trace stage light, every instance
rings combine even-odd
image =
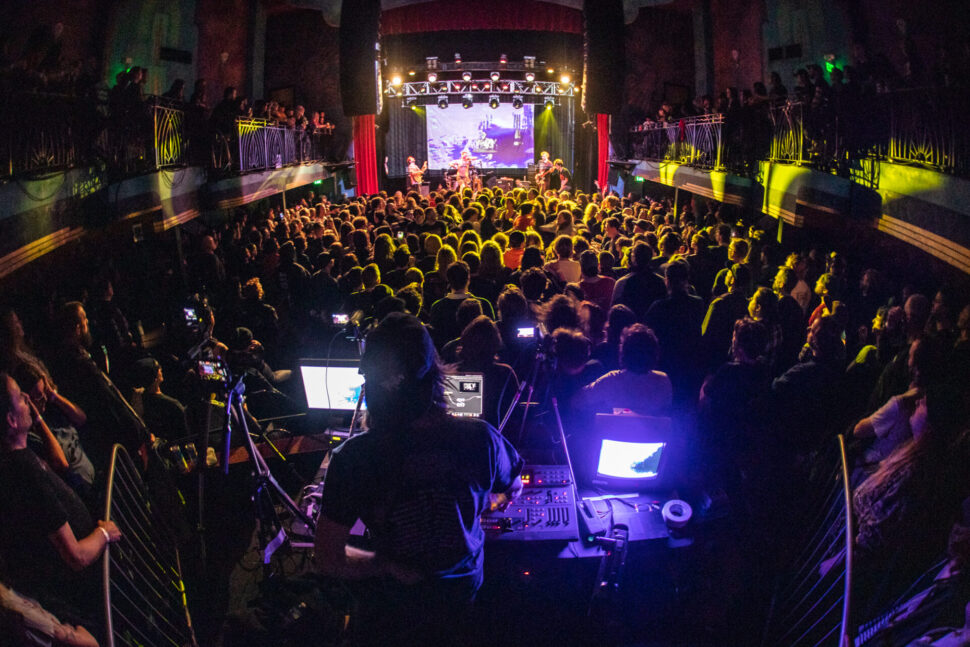
[[[548,75],[553,75],[555,71],[554,68],[551,67],[546,69],[546,71]]]
[[[500,77],[500,73],[498,71],[495,71],[491,72],[490,77],[493,82],[495,82],[499,81]]]
[[[570,75],[567,73],[563,73],[560,78],[560,82],[563,84],[569,84],[571,80]]]
[[[469,93],[462,95],[462,107],[467,110],[473,106],[473,96]]]
[[[489,96],[488,105],[493,109],[497,109],[500,104],[500,100],[498,95],[493,94]]]
[[[391,77],[391,81],[392,85],[396,86],[400,86],[402,84],[403,80],[400,74],[395,74]]]
[[[439,108],[444,109],[449,106],[449,101],[447,96],[440,96],[438,99],[437,104]]]
[[[470,71],[466,71],[462,73],[462,79],[467,82],[471,80],[472,79],[472,75]]]
[[[525,68],[530,69],[535,67],[536,60],[536,56],[524,56],[523,59]]]
[[[413,77],[416,73],[414,69],[410,69],[408,72],[408,75]]]
[[[506,65],[508,61],[507,55],[505,54],[501,54],[499,60],[500,65]]]
[[[531,71],[527,71],[525,75],[525,80],[530,83],[535,81],[535,73]]]
[[[508,92],[510,88],[510,87],[509,83],[505,82],[503,82],[500,87],[503,92]]]
[[[514,109],[522,109],[524,102],[522,95],[514,95],[512,99],[512,105]]]
[[[437,81],[437,73],[433,71],[428,73],[427,78],[429,82],[433,83]]]
[[[426,57],[426,65],[428,70],[434,70],[438,69],[438,57]]]
[[[477,92],[479,89],[479,85],[476,83],[472,83],[470,87],[470,88],[473,92]]]
[[[544,108],[548,110],[549,109],[553,108],[555,104],[555,99],[552,97],[547,97],[544,102]]]
[[[461,65],[462,61],[460,53],[455,52],[454,56],[454,60],[456,65]]]
[[[404,106],[412,109],[416,107],[417,101],[417,97],[412,96],[404,98]]]
[[[452,83],[453,91],[457,92],[461,91],[462,87],[461,83],[457,82]]]

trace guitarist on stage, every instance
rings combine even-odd
[[[536,165],[536,174],[535,178],[540,194],[544,193],[549,187],[549,176],[554,166],[547,151],[540,152],[540,159]]]
[[[410,188],[421,185],[423,180],[423,174],[427,169],[427,160],[420,168],[416,163],[414,156],[410,156],[406,159],[408,164],[407,171],[407,175],[409,183],[408,189]]]

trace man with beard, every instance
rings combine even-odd
[[[86,313],[82,304],[76,301],[64,304],[56,314],[54,323],[55,349],[48,363],[52,374],[65,396],[78,405],[88,416],[87,422],[81,430],[81,441],[96,469],[102,470],[108,467],[111,449],[116,442],[124,445],[133,458],[141,451],[148,436],[143,423],[108,376],[93,361],[88,351],[92,341]]]
[[[511,445],[483,420],[450,417],[443,406],[442,373],[433,343],[424,326],[412,315],[392,312],[368,335],[361,363],[367,404],[367,431],[348,440],[333,452],[325,481],[315,540],[317,569],[323,574],[352,582],[358,606],[352,617],[355,645],[403,644],[443,644],[482,584],[484,535],[478,518],[490,504],[504,508],[521,490],[522,460]],[[349,530],[358,519],[366,524],[373,542],[374,552],[361,551],[348,545]]]

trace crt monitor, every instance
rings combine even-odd
[[[330,360],[300,359],[299,363],[308,409],[344,412],[353,412],[360,397],[365,377],[359,373],[359,360]],[[366,408],[365,403],[361,402],[361,411]]]
[[[671,457],[677,443],[673,435],[671,419],[633,415],[617,415],[597,414],[593,428],[592,441],[588,446],[586,473],[591,475],[592,484],[597,487],[627,491],[648,490],[669,485],[671,477],[670,469]]]
[[[447,409],[450,414],[459,417],[481,417],[483,410],[483,375],[479,373],[464,373],[444,376],[444,395]]]

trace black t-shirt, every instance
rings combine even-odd
[[[430,414],[409,428],[383,432],[369,431],[349,439],[333,451],[325,482],[321,504],[321,515],[348,528],[360,518],[370,531],[378,554],[426,574],[434,580],[481,576],[484,535],[478,519],[488,504],[488,493],[507,491],[522,469],[523,461],[514,448],[487,423],[476,419],[460,419],[437,413]]]
[[[172,440],[188,437],[189,429],[186,414],[186,408],[177,400],[162,393],[157,394],[147,394],[143,395],[144,419],[146,424],[151,432],[160,437]]]
[[[66,602],[80,609],[91,603],[87,598],[97,593],[97,571],[90,569],[76,573],[64,562],[48,537],[67,522],[78,541],[94,531],[95,524],[83,503],[74,491],[28,448],[0,453],[0,553],[3,557],[5,581],[17,590],[46,604],[50,602],[55,608]]]

